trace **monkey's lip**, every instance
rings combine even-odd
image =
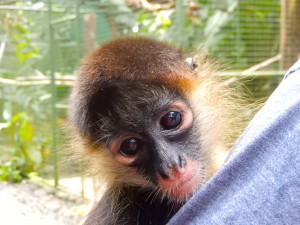
[[[175,183],[170,187],[169,186],[170,195],[178,199],[191,197],[191,196],[198,188],[202,183],[203,182],[201,178],[198,176],[194,174],[192,174],[183,178],[179,181]]]
[[[196,190],[205,182],[205,177],[203,173],[204,170],[199,170],[199,164],[194,160],[188,159],[186,165],[183,170],[176,170],[176,169],[170,174],[169,175],[168,179],[159,178],[159,183],[164,193],[166,193],[171,197],[178,200],[185,200],[193,195]]]

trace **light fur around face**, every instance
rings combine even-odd
[[[103,61],[105,68],[105,73],[109,72],[112,76],[100,79],[109,80],[115,76],[119,79],[123,79],[135,82],[136,78],[127,71],[132,70],[142,82],[149,82],[149,96],[156,96],[157,102],[166,104],[165,96],[160,97],[155,95],[162,92],[151,88],[160,82],[164,85],[167,85],[167,89],[177,90],[175,96],[179,94],[190,107],[193,114],[193,122],[192,129],[198,136],[185,143],[185,146],[198,146],[193,151],[188,153],[188,157],[192,157],[197,164],[193,164],[194,170],[192,177],[183,178],[178,182],[165,188],[159,180],[167,178],[152,179],[148,176],[145,168],[122,164],[117,161],[105,141],[105,133],[98,139],[92,139],[90,135],[87,135],[89,127],[94,126],[91,122],[83,129],[88,118],[88,103],[90,96],[98,91],[93,86],[86,95],[83,91],[91,85],[101,85],[97,73],[101,74],[102,69],[91,68],[89,62],[82,66],[88,69],[81,69],[81,77],[77,82],[73,96],[71,121],[78,120],[77,126],[73,130],[79,141],[75,143],[77,151],[72,148],[75,155],[86,160],[89,173],[101,186],[98,202],[83,223],[88,224],[134,224],[138,221],[147,224],[147,218],[141,209],[136,208],[136,203],[145,204],[144,209],[152,204],[156,207],[162,207],[166,214],[164,219],[159,218],[148,223],[164,224],[181,206],[191,196],[185,195],[177,199],[172,197],[179,186],[195,177],[201,181],[196,189],[192,188],[193,193],[215,174],[224,162],[234,141],[239,135],[249,116],[245,112],[245,101],[235,89],[224,82],[215,75],[217,66],[204,56],[200,55],[194,56],[195,67],[192,71],[190,66],[184,66],[185,61],[180,53],[169,53],[173,56],[168,59],[166,54],[173,49],[169,46],[153,40],[129,38],[124,41],[137,51],[139,48],[135,47],[135,41],[148,44],[153,48],[159,48],[159,51],[154,50],[155,54],[162,54],[165,63],[170,63],[162,68],[156,68],[159,61],[151,64],[155,69],[151,70],[148,66],[145,67],[148,72],[163,72],[163,76],[156,77],[154,73],[150,74],[150,78],[141,78],[142,66],[136,67],[138,72],[134,71],[134,61],[129,61],[131,67],[127,69],[125,60],[127,52],[122,52],[122,59],[115,70],[108,65],[112,60],[117,63],[118,59],[102,59],[106,55],[98,52],[91,60],[92,65],[98,65],[98,60]],[[91,74],[93,81],[82,79],[83,73]],[[130,78],[119,78],[120,74],[124,69]],[[106,53],[110,51],[109,45],[104,48]],[[147,99],[142,98],[141,102],[147,102]],[[147,56],[151,61],[151,52]],[[151,83],[150,79],[154,79],[155,83]],[[167,48],[165,53],[161,48]],[[149,99],[151,105],[154,99]],[[122,38],[117,44],[122,43]],[[142,56],[144,53],[136,53]],[[172,62],[173,59],[180,62]],[[138,59],[142,64],[142,59]]]

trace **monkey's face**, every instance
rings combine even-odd
[[[88,114],[86,117],[90,120],[89,124],[93,124],[89,129],[89,135],[95,144],[97,143],[109,151],[113,159],[119,164],[133,170],[142,182],[144,187],[149,187],[162,194],[177,200],[185,200],[192,195],[205,180],[205,172],[204,157],[201,153],[197,128],[194,125],[194,114],[189,103],[180,90],[157,81],[148,82],[138,81],[139,82],[114,79],[107,82],[93,97],[89,104]],[[130,178],[124,178],[125,182],[130,184]]]

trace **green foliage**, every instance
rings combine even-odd
[[[214,56],[219,58],[226,63],[230,63],[233,68],[238,69],[246,68],[261,61],[274,56],[278,53],[279,31],[279,24],[276,18],[279,18],[280,8],[280,4],[278,0],[263,1],[259,0],[229,0],[225,1],[219,0],[197,0],[198,8],[194,9],[189,8],[189,1],[184,1],[185,10],[179,10],[175,8],[153,12],[147,11],[141,8],[133,10],[130,16],[136,18],[136,22],[131,25],[132,32],[138,35],[154,36],[154,37],[175,43],[188,50],[192,50],[202,45],[201,49]],[[183,19],[179,14],[183,11]]]
[[[18,15],[7,13],[3,15],[3,23],[5,30],[6,34],[10,37],[15,45],[15,52],[17,57],[21,63],[24,63],[26,59],[32,58],[38,55],[39,53],[39,48],[36,46],[32,45],[30,37],[30,34],[29,29],[30,23],[24,15],[21,11]]]
[[[34,126],[28,117],[25,112],[21,112],[14,115],[7,122],[5,128],[3,125],[2,130],[7,138],[9,138],[10,142],[13,146],[11,150],[12,159],[5,162],[1,167],[1,172],[0,179],[11,180],[15,182],[20,180],[25,177],[27,177],[27,174],[35,170],[42,162],[42,153],[37,146],[33,145],[34,139]]]
[[[23,178],[27,177],[27,173],[25,173],[29,170],[26,168],[26,164],[24,158],[14,157],[0,166],[0,181],[1,181],[20,182]]]
[[[136,30],[133,31],[138,32],[138,34],[148,35],[150,34],[154,36],[164,36],[173,23],[173,19],[174,11],[173,9],[169,10],[162,10],[157,12],[151,13],[145,12],[141,12],[138,16],[136,25],[134,26]]]
[[[238,0],[232,0],[228,1],[198,1],[201,6],[199,9],[189,12],[184,12],[184,16],[183,14],[184,21],[181,21],[177,9],[175,8],[154,12],[150,12],[142,10],[138,12],[137,20],[134,31],[139,35],[151,35],[176,43],[181,40],[180,44],[187,49],[193,49],[198,43],[205,43],[205,46],[211,51],[220,40],[224,38],[224,32],[221,32],[222,28],[226,26],[233,18],[238,2]],[[179,34],[182,37],[178,38],[178,29],[182,29]],[[179,23],[183,23],[183,27],[179,28]]]
[[[19,73],[24,75],[24,72],[34,71],[34,66],[41,58],[41,53],[40,48],[32,41],[33,35],[31,27],[35,26],[35,22],[29,17],[25,15],[23,11],[19,11],[18,13],[7,12],[0,15],[0,23],[2,26],[2,32],[6,37],[4,41],[9,40],[7,44],[8,52],[10,52],[10,48],[14,48],[14,55],[11,55],[10,61],[8,62],[10,65],[5,64],[5,68],[12,68],[13,70],[17,68]]]
[[[49,103],[49,95],[47,89],[39,89],[36,87],[8,87],[3,90],[8,93],[2,112],[2,119],[6,122],[1,124],[0,134],[6,137],[6,150],[10,160],[2,160],[1,167],[1,179],[10,180],[15,182],[19,181],[38,169],[42,164],[50,156],[49,145],[51,137],[47,132],[47,129],[40,129],[41,124],[48,124],[49,113],[47,110]],[[35,88],[35,92],[31,91]]]
[[[29,169],[25,159],[23,158],[18,157],[14,157],[12,158],[1,165],[0,166],[0,181],[8,181],[14,183],[20,182],[25,178],[31,178],[31,179],[38,176],[39,175],[35,172],[31,172],[31,170]]]

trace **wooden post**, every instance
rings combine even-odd
[[[282,56],[280,62],[280,70],[286,70],[290,68],[290,66],[294,64],[300,56],[300,0],[281,0],[281,14],[280,47],[280,52]]]
[[[86,54],[93,50],[96,46],[96,14],[85,14],[84,17],[84,53]]]

